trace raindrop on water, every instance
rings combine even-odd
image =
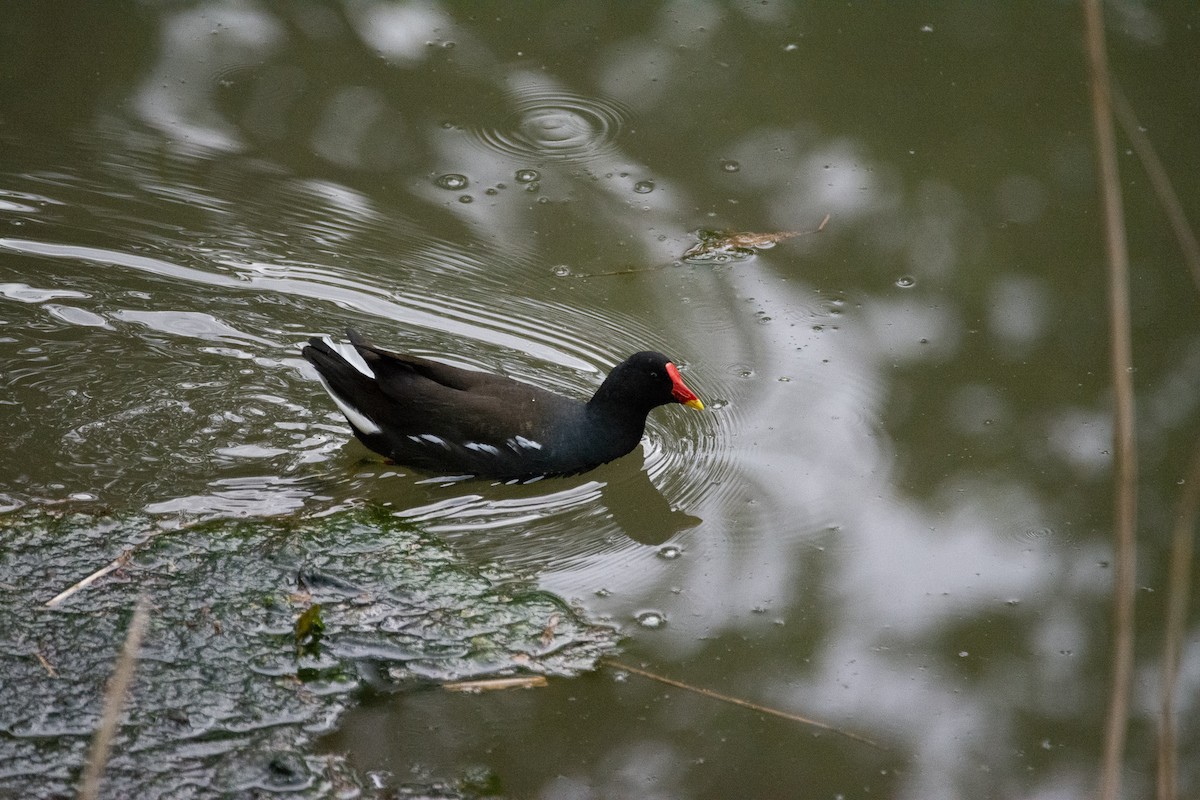
[[[565,265],[556,265],[551,272],[557,277],[566,277],[571,275],[571,271],[569,267]]]
[[[637,614],[635,618],[638,625],[645,628],[656,629],[666,625],[666,619],[665,615],[657,611],[645,611]]]
[[[912,288],[916,283],[915,278],[908,276],[901,276],[895,280],[895,285],[901,288]]]
[[[643,194],[647,194],[653,191],[655,187],[654,181],[645,180],[647,181],[640,181],[634,184],[633,189],[636,193]]]
[[[441,188],[451,190],[460,190],[466,188],[469,182],[466,176],[454,173],[450,173],[442,175],[435,179],[434,184]]]
[[[737,161],[731,160],[722,160],[720,166],[721,170],[728,173],[735,173],[740,171],[740,165]]]
[[[522,169],[515,172],[515,178],[516,182],[525,184],[532,183],[540,178],[540,174],[537,170],[531,169]]]
[[[671,560],[678,558],[683,553],[680,547],[673,545],[666,545],[659,549],[657,554],[661,558]]]
[[[474,198],[470,195],[463,195],[458,198],[459,202],[464,204],[468,204],[472,202]]]

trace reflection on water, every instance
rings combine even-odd
[[[152,513],[165,522],[211,517],[324,516],[369,504],[435,533],[479,565],[500,562],[621,628],[630,657],[715,688],[847,723],[893,745],[897,763],[606,674],[539,692],[468,700],[424,694],[350,715],[334,747],[351,751],[363,769],[431,764],[430,782],[486,761],[515,796],[681,796],[854,795],[850,787],[895,797],[1080,794],[1089,786],[1107,639],[1109,422],[1102,292],[1087,276],[1094,245],[1089,155],[1079,136],[1077,65],[1058,39],[1075,24],[1063,6],[1019,11],[848,7],[815,16],[785,4],[548,8],[535,20],[482,22],[453,4],[257,7],[219,3],[149,12],[130,24],[128,62],[99,71],[66,49],[59,65],[93,96],[26,98],[0,134],[0,429],[16,457],[0,462],[0,509],[75,503]],[[407,350],[587,398],[613,364],[640,348],[669,353],[710,408],[703,414],[656,412],[639,451],[585,475],[521,485],[438,480],[368,458],[297,353],[301,341],[350,326]],[[1176,444],[1193,438],[1199,384],[1190,286],[1159,267],[1174,258],[1158,251],[1144,261],[1144,368],[1148,519],[1162,528],[1175,494]],[[677,263],[699,230],[800,231],[829,213],[828,229],[723,263]],[[1140,579],[1157,589],[1163,556],[1154,554]],[[35,126],[49,114],[71,130],[47,136]],[[937,97],[948,113],[935,115],[912,97]]]

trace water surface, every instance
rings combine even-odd
[[[1111,422],[1105,289],[1078,9],[1070,6],[798,6],[770,3],[620,5],[308,4],[278,8],[212,3],[55,17],[31,5],[5,30],[0,137],[0,423],[11,456],[0,462],[0,504],[9,514],[74,509],[149,516],[166,524],[208,519],[309,520],[380,508],[438,537],[470,564],[516,571],[624,635],[625,661],[718,691],[823,720],[877,740],[886,750],[715,702],[607,668],[536,691],[462,696],[430,691],[357,698],[321,745],[378,784],[527,797],[1086,797],[1095,786],[1109,676],[1111,563]],[[303,340],[350,326],[390,346],[587,397],[614,363],[640,348],[670,353],[710,410],[658,409],[638,452],[585,475],[522,485],[439,481],[369,457],[298,356]],[[1197,296],[1135,157],[1123,157],[1132,254],[1141,476],[1138,667],[1126,777],[1128,797],[1151,791],[1169,528],[1197,431],[1200,378]],[[1193,172],[1199,18],[1187,4],[1109,8],[1113,67],[1191,211],[1199,206]],[[827,228],[739,259],[681,262],[701,230],[768,232],[813,229],[828,214]],[[1180,753],[1196,751],[1192,657],[1184,650]],[[1184,755],[1180,786],[1195,792],[1200,764]],[[17,791],[54,783],[35,772],[2,784]],[[116,542],[98,545],[97,568],[121,552]]]

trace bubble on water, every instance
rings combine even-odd
[[[514,176],[517,182],[523,184],[528,184],[539,180],[540,174],[537,170],[531,169],[520,169],[522,170],[517,170]]]
[[[558,265],[552,268],[552,273],[557,277],[567,277],[572,274],[570,268],[566,265]]]
[[[635,617],[637,624],[643,628],[654,629],[660,628],[665,626],[667,622],[666,617],[662,612],[657,611],[647,610],[638,613]]]
[[[915,278],[911,276],[902,276],[896,279],[895,284],[897,287],[904,288],[913,288],[916,284]]]
[[[720,164],[721,170],[727,173],[735,173],[740,171],[740,165],[737,161],[731,160],[722,160]]]
[[[671,560],[679,558],[682,554],[682,550],[680,547],[673,545],[665,545],[659,549],[657,555],[661,558]]]
[[[654,181],[644,180],[646,181],[640,181],[634,184],[633,188],[634,192],[641,194],[647,194],[653,191],[655,187]]]
[[[472,203],[474,199],[471,195],[461,195],[458,199],[459,203],[467,204]]]
[[[466,188],[469,184],[468,178],[464,175],[453,173],[450,173],[439,176],[434,182],[438,187],[449,190],[460,190]]]

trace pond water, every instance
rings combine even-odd
[[[1105,271],[1080,12],[1074,4],[504,3],[302,3],[273,6],[217,1],[122,9],[22,6],[0,31],[0,429],[10,456],[0,461],[0,505],[6,515],[142,515],[164,526],[208,520],[311,521],[379,510],[440,541],[467,564],[517,575],[622,636],[619,662],[868,737],[874,744],[736,706],[607,666],[536,690],[480,694],[360,691],[306,750],[339,758],[371,792],[527,797],[1088,797],[1097,784],[1111,671],[1113,558],[1112,410]],[[669,353],[709,409],[658,408],[639,451],[584,475],[523,485],[437,480],[370,457],[298,355],[304,340],[350,326],[388,347],[492,371],[585,398],[614,363],[642,348]],[[1140,477],[1136,666],[1124,781],[1126,797],[1153,791],[1171,530],[1200,430],[1200,298],[1138,159],[1122,139],[1121,167],[1130,234]],[[1200,13],[1191,3],[1108,7],[1112,67],[1193,220],[1200,218],[1194,124],[1200,104]],[[1181,790],[1200,791],[1200,651],[1190,622],[1177,692]],[[682,260],[706,232],[800,232],[769,247]],[[53,587],[26,584],[15,560],[0,561],[0,583],[37,606],[83,575],[55,575]],[[0,775],[0,791],[51,797],[71,776],[16,769]],[[97,569],[127,546],[90,532]],[[0,757],[21,736],[0,726]],[[100,701],[75,731],[84,742]]]

